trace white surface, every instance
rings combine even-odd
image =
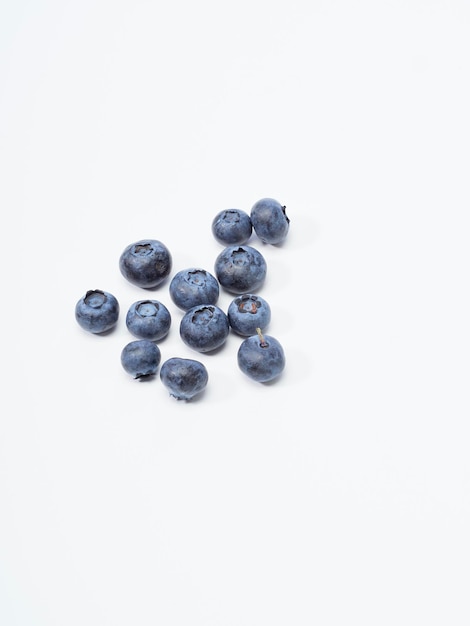
[[[0,621],[3,626],[350,626],[468,625],[470,621],[469,284],[470,7],[466,1],[396,2],[109,2],[3,2],[0,11],[0,104],[4,343],[3,407],[0,420]],[[175,271],[196,264],[211,270],[220,247],[211,237],[210,221],[221,208],[249,208],[263,195],[285,202],[292,227],[283,248],[263,246],[269,277],[261,293],[272,305],[271,333],[283,343],[288,363],[281,381],[264,387],[250,382],[235,367],[238,340],[232,336],[218,355],[201,355],[211,377],[205,396],[193,405],[173,402],[158,380],[141,384],[125,375],[118,358],[128,340],[123,314],[143,294],[120,276],[117,258],[128,243],[147,236],[162,240],[172,251]],[[74,321],[74,304],[87,289],[108,289],[120,299],[122,313],[117,331],[105,337],[88,336]],[[180,314],[170,303],[166,285],[154,293],[174,314],[171,335],[160,345],[164,359],[174,355],[201,356],[184,347],[177,333]]]

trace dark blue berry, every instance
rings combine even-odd
[[[180,336],[184,343],[193,349],[203,353],[212,351],[218,348],[224,344],[226,340],[230,330],[227,316],[223,310],[215,305],[198,305],[188,310],[180,321]]]
[[[152,239],[144,239],[131,244],[126,247],[122,253],[119,260],[119,267],[122,274],[127,280],[133,284],[143,288],[154,288],[161,284],[170,273],[172,265],[172,258],[168,249],[162,242]]]
[[[264,332],[271,320],[271,309],[267,301],[258,295],[252,294],[243,294],[233,299],[229,305],[227,312],[229,323],[233,331],[242,336],[248,336],[256,334],[258,327]]]
[[[267,264],[262,254],[256,248],[246,245],[232,246],[225,247],[217,257],[215,261],[214,268],[216,276],[219,282],[226,291],[237,294],[255,292],[261,287],[265,280],[267,271]]]
[[[107,292],[100,290],[89,290],[77,303],[75,309],[75,316],[76,320],[81,327],[87,331],[96,334],[102,333],[111,329],[115,326],[118,320],[120,308],[117,300],[115,296]]]
[[[196,360],[176,357],[172,357],[164,362],[160,369],[160,378],[163,384],[169,391],[170,395],[179,400],[189,401],[204,390],[208,382],[208,373],[206,367],[200,362]]]
[[[121,353],[121,363],[126,372],[135,378],[147,378],[155,374],[161,361],[161,353],[157,344],[148,340],[143,339],[130,342],[124,347]]]
[[[246,243],[252,235],[252,225],[250,217],[246,212],[239,209],[227,209],[219,212],[213,219],[211,227],[213,235],[218,242],[226,246],[233,245],[238,245]]]
[[[276,379],[284,369],[285,365],[285,356],[284,351],[279,341],[273,337],[262,334],[260,330],[256,335],[245,338],[239,347],[237,355],[238,365],[241,371],[254,381],[261,382],[267,382]]]
[[[189,268],[177,272],[173,277],[170,283],[169,290],[170,296],[175,304],[182,310],[187,311],[194,306],[201,304],[215,304],[219,297],[219,284],[215,276],[203,269],[197,268]]]
[[[288,233],[290,221],[286,214],[286,207],[282,205],[277,200],[270,198],[263,198],[256,202],[251,209],[250,216],[253,228],[256,234],[261,241],[267,244],[278,244],[284,241]]]
[[[126,321],[126,325],[129,331],[136,337],[153,341],[157,341],[162,339],[168,334],[171,324],[171,315],[167,307],[161,302],[157,300],[140,300],[133,303],[127,312]]]

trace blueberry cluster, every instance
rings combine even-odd
[[[169,294],[173,303],[184,312],[179,329],[181,339],[190,348],[200,353],[211,352],[223,346],[231,330],[243,338],[237,353],[237,362],[241,371],[254,381],[265,382],[275,380],[285,368],[285,355],[281,344],[276,338],[263,334],[271,319],[271,309],[267,301],[257,293],[265,281],[267,270],[265,258],[257,248],[246,244],[254,232],[263,243],[275,245],[282,243],[288,234],[290,221],[286,214],[286,208],[273,198],[262,198],[253,205],[250,214],[238,209],[221,210],[212,220],[212,235],[224,247],[215,260],[213,274],[202,268],[194,267],[183,269],[174,274],[169,284]],[[121,363],[124,370],[136,379],[144,379],[155,375],[161,362],[161,353],[158,342],[169,334],[172,321],[170,312],[163,302],[155,299],[141,299],[131,305],[126,314],[126,327],[135,338],[124,347],[121,353]],[[154,239],[146,239],[129,244],[123,251],[119,259],[119,270],[130,283],[145,289],[158,287],[170,275],[172,268],[172,255],[164,243]],[[188,401],[203,391],[208,383],[208,373],[204,364],[199,360],[171,357],[160,366],[160,379],[173,398]],[[111,293],[97,289],[89,290],[75,305],[75,319],[84,330],[96,334],[106,333],[117,324],[120,312],[119,302]],[[221,288],[234,295],[226,312],[217,305]]]

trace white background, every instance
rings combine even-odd
[[[365,626],[469,625],[470,621],[470,401],[469,213],[470,129],[470,5],[465,1],[280,1],[202,2],[3,0],[0,11],[0,153],[2,225],[2,408],[0,422],[0,619],[2,626]],[[277,383],[263,386],[247,379],[236,367],[237,338],[232,335],[216,355],[199,355],[183,345],[177,329],[181,314],[170,302],[167,283],[152,294],[169,306],[173,320],[170,336],[160,343],[163,359],[178,355],[200,358],[209,369],[209,386],[198,402],[180,403],[171,398],[158,379],[141,384],[128,376],[120,365],[120,351],[131,338],[123,322],[129,305],[149,294],[127,283],[118,271],[118,257],[127,244],[147,236],[163,241],[172,252],[174,272],[193,265],[211,270],[221,246],[211,237],[210,223],[219,210],[235,207],[247,210],[264,195],[285,203],[292,227],[283,247],[258,245],[268,263],[268,278],[260,293],[270,302],[273,314],[269,332],[284,344],[287,368]],[[90,288],[111,291],[122,305],[118,329],[103,338],[85,333],[74,320],[75,302]],[[224,309],[232,297],[222,292],[219,303]]]

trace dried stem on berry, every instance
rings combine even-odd
[[[261,330],[261,328],[257,327],[256,330],[258,335],[260,339],[260,345],[263,349],[264,348],[268,346],[268,343],[266,342]]]

